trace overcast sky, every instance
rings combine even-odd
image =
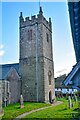
[[[69,20],[67,4],[66,2],[42,2],[40,3],[41,5],[43,10],[43,14],[46,18],[48,20],[50,16],[52,20],[53,35],[52,33],[53,39],[53,54],[54,66],[54,70],[55,76],[57,76],[64,73],[68,73],[72,68],[72,66],[76,63],[74,51],[71,34]],[[39,2],[3,2],[2,5],[2,11],[0,10],[0,16],[2,12],[2,21],[2,23],[0,18],[0,27],[2,30],[0,29],[0,64],[14,63],[19,62],[19,16],[21,11],[23,12],[23,16],[26,17],[28,16],[31,17],[31,15],[37,15],[39,11],[39,6]],[[1,10],[1,2],[0,4],[0,8]],[[1,57],[3,58],[1,62]],[[1,35],[2,33],[2,37]]]

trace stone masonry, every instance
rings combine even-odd
[[[15,68],[12,67],[8,72],[4,80],[0,80],[0,96],[2,99],[2,105],[6,107],[7,105],[11,103],[12,104],[20,101],[21,87],[21,83],[20,78]]]
[[[2,91],[2,86],[0,81],[0,114],[2,111],[2,92],[1,89]]]
[[[41,6],[40,9],[38,16],[37,14],[37,18],[35,15],[31,17],[31,19],[28,18],[30,17],[26,17],[24,21],[24,19],[21,11],[20,18],[20,54],[19,64],[20,70],[20,74],[22,82],[22,94],[25,102],[26,101],[33,101],[48,102],[52,102],[55,98],[55,92],[54,75],[54,66],[53,61],[52,44],[52,27],[51,18],[49,18],[49,22],[47,21],[43,15],[43,12]]]

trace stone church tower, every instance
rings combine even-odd
[[[37,19],[35,15],[31,17],[31,19],[28,18],[30,17],[26,17],[24,21],[24,19],[22,15],[22,11],[20,14],[20,58],[19,62],[20,66],[20,72],[22,83],[22,94],[25,102],[26,101],[32,101],[51,102],[55,99],[55,95],[54,72],[53,61],[52,44],[52,26],[50,17],[48,22],[43,15],[43,12],[41,6],[40,9],[38,16],[37,14]]]

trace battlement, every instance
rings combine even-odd
[[[35,15],[31,16],[31,18],[29,17],[23,18],[22,13],[21,11],[20,18],[20,27],[23,27],[31,25],[38,23],[42,23],[47,27],[50,29],[51,29],[51,19],[50,17],[48,22],[45,17],[43,15],[42,8],[40,6],[40,10],[38,15],[37,16]]]
[[[24,21],[25,22],[29,22],[27,23],[31,22],[30,23],[37,20],[36,15],[33,15],[33,17],[32,15],[30,19],[30,17],[26,17]]]

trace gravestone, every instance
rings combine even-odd
[[[4,101],[4,106],[7,107],[7,98],[5,96]]]
[[[0,119],[3,114],[2,105],[2,94],[1,87],[1,83],[0,86]]]
[[[74,94],[74,98],[75,104],[77,102],[77,98],[76,94]]]
[[[72,103],[71,98],[72,97],[68,96],[68,107],[71,108],[72,107]]]
[[[2,97],[0,93],[0,114],[2,111]]]
[[[68,99],[68,93],[66,93],[66,99]]]
[[[20,97],[20,108],[24,108],[23,98],[22,94]]]

